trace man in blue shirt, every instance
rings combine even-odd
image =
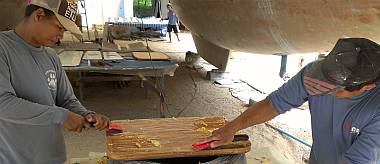
[[[167,9],[169,10],[167,16],[168,14],[168,18],[166,19],[170,20],[168,22],[167,32],[169,33],[170,44],[172,41],[171,32],[174,31],[174,32],[177,37],[178,41],[180,41],[178,33],[177,25],[178,19],[176,14],[173,9],[171,4],[169,2],[167,5]]]
[[[211,147],[216,147],[227,144],[231,142],[235,133],[239,130],[261,123],[265,122],[291,109],[299,106],[308,101],[310,109],[312,128],[313,144],[310,155],[309,163],[316,164],[380,163],[380,85],[379,81],[380,77],[380,45],[367,39],[360,38],[339,39],[334,48],[324,60],[311,63],[304,68],[296,75],[277,90],[272,93],[265,99],[252,106],[237,118],[218,130],[214,131],[212,136],[197,144],[211,142]]]

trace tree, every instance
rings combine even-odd
[[[152,0],[134,0],[134,8],[135,16],[138,17],[146,17],[151,16],[153,15],[152,10]]]

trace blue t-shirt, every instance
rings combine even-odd
[[[170,10],[169,9],[168,16],[168,24],[171,25],[176,25],[177,23],[177,17],[175,12]]]
[[[303,83],[303,69],[285,84],[271,94],[267,97],[279,113],[283,113],[301,105],[308,100],[311,116],[313,143],[310,156],[309,163],[314,164],[338,164],[342,163],[346,164],[355,163],[380,163],[380,83],[377,83],[375,88],[359,96],[349,99],[342,99],[329,95],[311,96],[305,91]],[[305,67],[310,67],[312,63]]]

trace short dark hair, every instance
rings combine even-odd
[[[51,16],[55,15],[53,11],[52,13],[52,11],[42,7],[32,4],[31,4],[27,6],[25,10],[25,17],[30,17],[33,13],[34,12],[39,9],[41,8],[43,9],[46,16]]]

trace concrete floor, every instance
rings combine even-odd
[[[167,103],[170,111],[166,111],[166,116],[178,116],[182,117],[195,116],[223,116],[229,119],[233,119],[246,109],[243,102],[233,97],[227,88],[222,88],[205,79],[205,69],[195,69],[188,67],[181,63],[180,66],[175,73],[175,77],[167,77],[165,90]],[[132,81],[125,87],[117,87],[111,83],[107,82],[96,82],[87,84],[85,90],[85,99],[83,103],[85,107],[96,112],[104,114],[114,120],[124,119],[159,118],[158,102],[158,98],[153,92],[149,92],[149,88],[141,88],[138,82]],[[252,148],[251,152],[247,153],[248,163],[260,163],[260,157],[266,157],[270,159],[272,163],[303,163],[301,158],[307,155],[308,149],[300,145],[294,141],[282,136],[272,129],[262,125],[257,125],[244,131],[250,135],[252,144]],[[68,159],[75,158],[88,157],[90,152],[105,152],[105,136],[104,132],[91,130],[79,133],[64,132]],[[168,43],[166,42],[149,42],[152,49],[158,51],[165,52],[178,62],[184,61],[185,52],[189,50],[196,51],[190,35],[180,33],[181,42]],[[148,89],[148,94],[145,93],[146,89]]]

